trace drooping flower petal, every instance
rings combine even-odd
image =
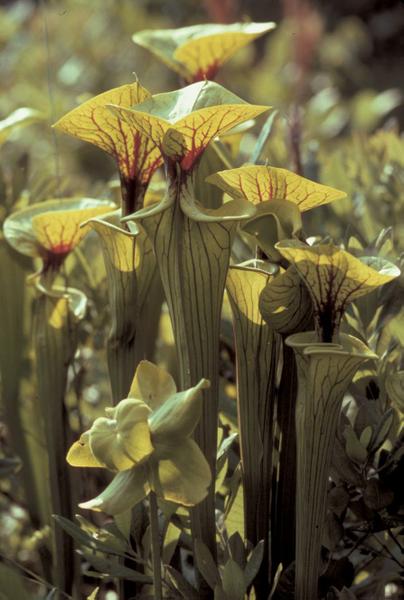
[[[148,480],[148,471],[147,467],[143,465],[119,472],[101,494],[90,500],[79,505],[82,508],[97,511],[102,511],[112,515],[117,515],[126,511],[145,498],[150,493],[150,486]]]
[[[199,503],[206,497],[211,480],[211,474],[209,466],[202,452],[194,440],[186,439],[174,445],[158,447],[152,462],[151,473],[151,485],[156,494],[168,501],[175,502],[187,506],[191,506]]]

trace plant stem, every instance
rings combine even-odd
[[[157,498],[154,492],[151,490],[149,497],[150,519],[151,542],[154,588],[154,596],[155,600],[163,600],[162,590],[161,565],[160,552],[159,528],[158,519],[158,509]]]

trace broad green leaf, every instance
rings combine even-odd
[[[110,109],[133,128],[140,130],[147,136],[160,148],[164,155],[179,163],[184,171],[189,171],[208,145],[210,141],[241,123],[258,115],[270,107],[252,105],[247,103],[221,86],[213,82],[204,81],[195,83],[177,91],[154,95],[149,99],[133,108],[126,108],[113,105]]]
[[[36,256],[43,257],[49,254],[62,257],[67,255],[74,247],[78,245],[86,233],[86,228],[80,228],[81,223],[94,216],[111,211],[114,206],[112,202],[83,198],[64,198],[42,202],[16,212],[12,214],[5,220],[3,228],[4,234],[10,245],[23,254],[30,256]]]
[[[33,600],[33,596],[28,591],[24,583],[24,578],[20,572],[11,568],[4,563],[0,563],[0,580],[1,584],[0,599],[9,600],[12,598],[15,600]]]
[[[107,105],[112,104],[124,107],[131,107],[148,99],[152,95],[137,82],[109,90],[92,98],[68,113],[55,123],[55,128],[87,142],[94,144],[114,157],[122,176],[129,180],[137,179],[141,184],[147,184],[154,172],[162,163],[160,152],[150,139],[142,134],[138,129],[131,127],[108,109]]]
[[[200,572],[213,591],[221,582],[220,574],[212,555],[206,545],[198,538],[195,541],[195,556],[197,565]]]
[[[125,556],[124,552],[120,551],[120,547],[116,537],[114,540],[110,539],[105,542],[100,535],[106,530],[101,530],[93,526],[93,531],[88,531],[74,522],[59,515],[53,515],[53,519],[57,522],[58,526],[67,532],[75,541],[79,546],[91,549],[94,552],[100,552],[120,556]],[[76,518],[80,523],[83,521],[89,523],[82,517],[76,514]]]
[[[221,65],[231,58],[235,52],[257,38],[275,28],[275,22],[265,23],[235,23],[230,25],[208,24],[198,25],[177,29],[155,30],[145,30],[135,34],[132,39],[137,44],[149,50],[164,62],[167,66],[175,71],[187,81],[192,82],[207,79],[213,79]]]
[[[163,369],[158,367],[149,361],[143,360],[138,364],[129,393],[129,397],[134,398],[138,398],[142,400],[154,411],[161,406],[172,396],[176,394],[177,388],[172,376]]]
[[[378,270],[366,264],[366,260],[361,260],[332,244],[320,244],[312,247],[294,240],[288,240],[276,244],[276,248],[298,271],[309,291],[313,302],[316,327],[323,341],[330,342],[337,332],[344,310],[349,303],[397,277],[400,272],[396,266],[382,259],[367,261],[376,266]]]
[[[365,447],[361,444],[356,435],[354,431],[351,427],[346,427],[343,433],[346,442],[345,449],[348,456],[351,460],[355,461],[358,465],[363,465],[367,459],[368,455]]]
[[[386,390],[388,395],[397,407],[404,413],[404,371],[397,371],[399,372],[389,374],[385,381]]]
[[[111,325],[107,342],[108,365],[111,383],[113,403],[115,404],[128,395],[135,367],[146,354],[147,335],[151,325],[149,321],[145,322],[145,311],[150,303],[150,296],[153,291],[153,282],[156,275],[156,266],[152,247],[144,231],[135,225],[130,225],[130,231],[120,223],[121,211],[116,211],[98,218],[90,219],[84,226],[95,230],[99,237],[107,275],[109,300],[111,313]]]
[[[287,334],[294,333],[304,330],[306,326],[310,321],[312,317],[312,304],[310,295],[299,274],[295,267],[291,266],[284,272],[270,279],[260,294],[259,307],[261,314],[270,327],[280,333]]]
[[[168,578],[184,600],[199,600],[200,596],[198,591],[193,587],[189,583],[181,573],[177,571],[171,566],[167,566],[166,571]]]
[[[244,575],[246,586],[249,587],[253,582],[255,577],[259,571],[261,566],[264,555],[264,549],[265,543],[262,539],[254,548],[251,553],[250,557],[248,559],[247,564],[244,570]]]
[[[116,578],[147,584],[152,584],[152,578],[145,574],[125,566],[120,562],[114,558],[107,558],[94,553],[86,552],[84,550],[83,555],[85,560],[89,562],[97,571],[110,577],[118,577]]]
[[[211,480],[211,474],[209,466],[203,454],[193,439],[186,439],[171,446],[157,446],[155,454],[152,459],[159,462],[152,467],[152,474],[151,485],[156,494],[166,500],[187,506],[192,506],[199,503],[206,497]]]
[[[272,278],[271,274],[259,269],[260,262],[256,261],[256,268],[240,265],[229,268],[226,287],[232,310],[236,347],[237,375],[237,390],[242,470],[243,475],[245,530],[246,537],[254,546],[262,539],[267,539],[272,479],[272,451],[274,428],[273,417],[277,366],[280,348],[280,338],[264,321],[259,309],[260,294]]]
[[[92,453],[98,461],[106,465],[109,469],[121,471],[129,469],[150,455],[153,451],[149,427],[147,420],[150,412],[149,408],[143,401],[134,399],[126,399],[119,402],[117,406],[106,410],[108,418],[97,418],[89,431],[89,444]]]
[[[286,343],[293,348],[296,357],[298,376],[298,393],[296,415],[297,459],[297,483],[296,592],[297,597],[314,598],[317,594],[320,566],[321,546],[325,536],[327,488],[335,437],[343,398],[354,374],[363,362],[377,357],[361,341],[345,334],[340,334],[340,344],[319,342],[315,331],[293,334],[286,339]]]
[[[147,468],[142,466],[138,466],[127,470],[119,472],[103,492],[93,499],[80,504],[81,508],[97,511],[102,511],[113,516],[128,510],[147,496],[150,490],[150,486],[148,482],[148,475]]]
[[[150,428],[153,439],[158,443],[164,440],[176,440],[177,438],[190,436],[193,432],[199,421],[202,413],[202,405],[203,401],[202,397],[201,390],[209,388],[209,382],[203,378],[196,386],[185,391],[177,393],[171,396],[158,408],[152,414],[149,420]]]
[[[301,213],[317,206],[329,203],[346,197],[346,193],[310,180],[285,169],[268,166],[252,165],[246,165],[239,168],[219,172],[207,178],[207,182],[214,184],[234,198],[243,198],[255,204],[272,200],[288,200],[297,205]]]
[[[11,113],[8,117],[0,121],[0,145],[4,143],[11,134],[23,127],[41,121],[45,120],[45,115],[36,109],[26,108],[20,108]]]
[[[227,597],[233,600],[243,600],[246,590],[246,584],[243,572],[240,566],[233,559],[229,559],[225,564],[222,575],[222,585]]]

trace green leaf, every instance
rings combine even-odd
[[[81,527],[69,519],[66,518],[59,515],[53,515],[54,521],[75,540],[80,547],[83,546],[90,549],[94,552],[96,551],[119,556],[124,556],[124,553],[119,550],[116,545],[110,545],[106,542],[101,540],[94,531],[94,535],[92,535]]]
[[[384,414],[376,429],[375,429],[373,437],[370,444],[369,449],[372,453],[376,452],[383,444],[387,438],[394,421],[394,410],[390,407]]]
[[[200,572],[213,591],[215,587],[221,583],[221,580],[219,572],[211,553],[205,544],[201,540],[197,538],[194,543],[196,562]]]
[[[39,111],[35,109],[24,107],[25,108],[20,108],[11,113],[8,117],[0,121],[0,145],[4,143],[11,134],[28,125],[45,120],[45,115]]]
[[[243,572],[239,565],[233,559],[229,559],[225,565],[222,575],[222,582],[223,588],[227,596],[233,600],[244,600],[244,596],[246,591],[246,583]]]
[[[358,439],[354,431],[351,427],[346,427],[343,432],[346,442],[346,452],[349,458],[354,461],[360,465],[362,465],[366,462],[368,454],[366,450],[362,445]]]
[[[154,30],[144,30],[133,35],[133,42],[149,50],[165,64],[176,72],[189,82],[207,79],[213,79],[220,66],[230,58],[238,50],[257,38],[275,28],[275,23],[270,22],[266,23],[235,23],[230,25],[210,24],[197,25],[176,29]]]
[[[247,588],[252,584],[255,577],[260,569],[264,554],[265,543],[262,539],[254,548],[251,553],[250,557],[248,559],[247,564],[244,570],[244,574],[245,582]]]
[[[154,491],[166,500],[187,506],[192,506],[199,503],[206,497],[211,480],[211,473],[207,461],[195,441],[191,439],[186,439],[169,446],[156,445],[156,451],[152,459],[155,465],[152,469],[151,484]]]
[[[128,470],[119,472],[103,492],[91,500],[80,504],[80,507],[86,509],[105,512],[111,515],[119,514],[128,510],[147,496],[150,490],[150,486],[148,482],[148,473],[146,468],[142,466],[138,466]]]
[[[0,580],[1,584],[0,599],[9,600],[12,598],[14,600],[33,600],[33,598],[24,585],[24,577],[17,571],[9,567],[5,563],[0,563]]]
[[[96,570],[109,576],[136,582],[147,584],[152,584],[152,578],[133,569],[126,567],[118,562],[117,560],[113,559],[104,558],[92,553],[86,552],[82,552],[85,558]]]
[[[171,582],[181,595],[184,600],[199,600],[200,596],[196,589],[191,586],[181,573],[180,573],[171,566],[166,566],[166,572],[168,577]]]

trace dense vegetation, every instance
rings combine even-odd
[[[8,88],[0,102],[1,181],[0,294],[1,453],[0,468],[0,598],[170,598],[230,600],[399,599],[402,573],[404,330],[401,265],[404,246],[404,143],[400,130],[401,95],[395,88],[378,91],[366,88],[367,31],[356,19],[344,19],[329,33],[320,14],[306,4],[279,22],[215,24],[175,28],[169,2],[162,13],[153,3],[71,2],[63,10],[56,5],[20,3],[0,12],[0,37],[5,50],[4,81]],[[212,2],[209,14],[220,19]]]

